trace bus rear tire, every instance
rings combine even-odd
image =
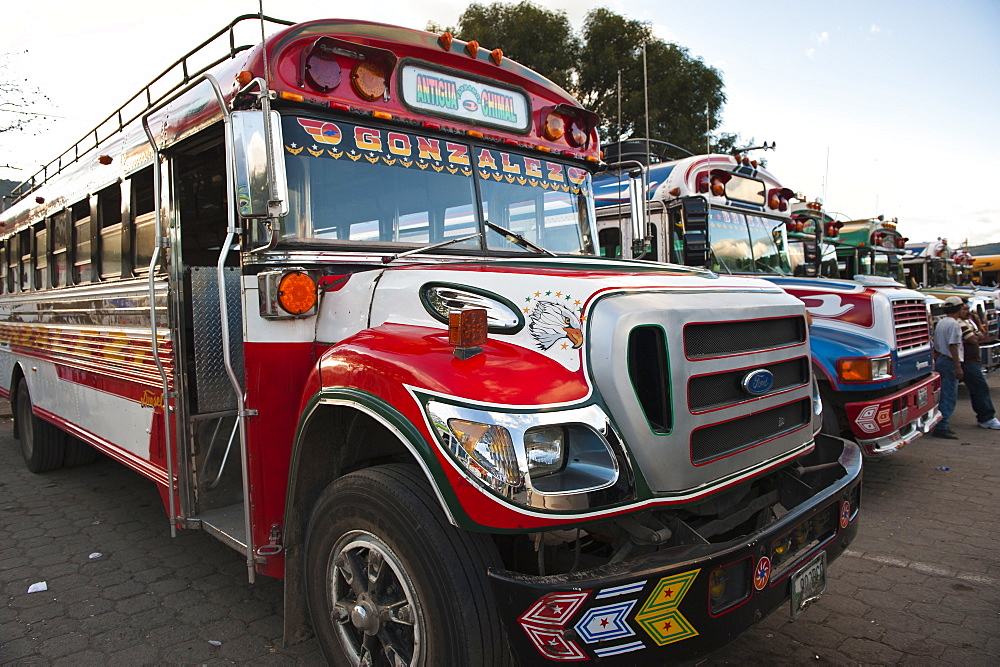
[[[65,450],[64,467],[75,467],[87,465],[95,462],[99,456],[99,452],[88,444],[77,438],[67,435],[65,445]]]
[[[16,431],[21,444],[22,455],[28,470],[34,473],[40,473],[59,468],[63,465],[66,451],[65,443],[66,437],[64,432],[33,414],[33,409],[26,381],[22,378],[19,382],[15,410]]]
[[[386,465],[350,473],[327,486],[312,511],[307,533],[305,557],[306,594],[314,631],[330,664],[485,665],[511,665],[510,653],[486,574],[488,566],[501,566],[493,543],[486,535],[457,530],[448,523],[420,470],[413,465]]]

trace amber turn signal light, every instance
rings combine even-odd
[[[277,298],[278,303],[284,310],[293,315],[302,315],[315,307],[317,300],[317,293],[316,284],[308,274],[301,272],[295,271],[289,273],[282,277],[278,285]]]

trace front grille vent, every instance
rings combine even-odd
[[[694,464],[699,465],[756,445],[800,428],[809,423],[811,414],[809,399],[804,399],[736,419],[700,428],[693,432],[691,438],[691,457]]]
[[[929,345],[930,335],[926,302],[920,299],[902,299],[892,301],[893,318],[896,341],[896,346],[899,352],[920,348]]]
[[[744,354],[799,344],[806,341],[806,328],[805,319],[799,316],[781,318],[741,321],[725,321],[708,323],[688,324],[684,330],[684,343],[686,356],[691,359],[697,359]]]
[[[662,328],[655,326],[642,326],[631,330],[629,337],[627,355],[629,373],[631,381],[646,418],[652,430],[657,433],[669,433],[672,425],[672,411],[670,401],[669,367],[665,337]]]
[[[744,391],[741,384],[747,374],[759,368],[769,370],[774,377],[772,388],[760,397],[769,395],[807,384],[809,380],[809,363],[807,358],[803,357],[780,362],[743,369],[708,375],[695,376],[689,381],[688,390],[689,409],[694,413],[722,407],[758,398]]]

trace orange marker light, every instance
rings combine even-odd
[[[353,67],[351,75],[352,85],[359,96],[369,101],[373,100],[384,95],[386,90],[385,75],[380,66],[371,61],[362,61]]]
[[[545,138],[551,141],[556,141],[562,138],[565,133],[565,122],[561,115],[551,113],[546,117],[543,129],[543,134]]]
[[[310,276],[303,272],[295,271],[289,273],[282,277],[278,285],[277,295],[279,305],[292,315],[301,315],[314,308],[317,302],[317,293],[316,284]]]
[[[496,65],[500,65],[502,61],[503,57],[503,51],[498,48],[491,51],[491,59]]]
[[[253,74],[249,71],[246,70],[239,72],[236,78],[237,83],[241,86],[245,86],[249,84],[253,79]]]
[[[451,47],[453,39],[453,35],[449,32],[445,32],[440,35],[438,40],[439,44],[444,50],[449,51]]]
[[[449,312],[449,343],[457,348],[454,352],[455,356],[461,359],[466,359],[482,351],[481,347],[487,340],[488,329],[487,310],[482,308],[466,308],[462,310],[453,310]]]

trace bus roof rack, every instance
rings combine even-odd
[[[694,154],[683,148],[665,141],[641,138],[632,138],[603,145],[604,155],[604,160],[609,163],[634,160],[646,165],[679,158],[670,155],[676,155],[675,151],[683,153],[683,156],[693,156]]]
[[[12,190],[10,195],[3,197],[12,205],[20,201],[55,175],[106,140],[188,83],[225,60],[233,58],[239,53],[254,47],[258,42],[236,46],[235,27],[244,21],[251,20],[290,26],[296,22],[255,14],[245,14],[237,17],[187,54],[178,59],[73,145]],[[228,32],[228,49],[224,54],[210,59],[209,63],[197,67],[195,71],[190,71],[192,58],[211,48],[216,41]],[[165,90],[153,92],[153,86],[166,86]],[[167,78],[172,74],[180,74],[180,80]]]

